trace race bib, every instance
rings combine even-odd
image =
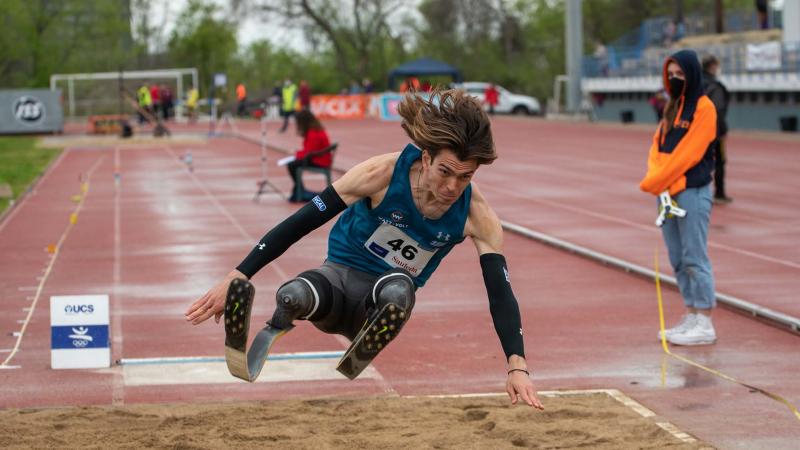
[[[405,269],[412,275],[416,277],[422,272],[437,250],[430,251],[423,249],[420,244],[411,238],[398,228],[383,222],[365,242],[365,247],[373,254],[385,261],[389,266]]]

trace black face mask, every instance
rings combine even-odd
[[[685,83],[685,81],[676,77],[668,78],[669,84],[669,89],[671,97],[676,98],[682,95]]]

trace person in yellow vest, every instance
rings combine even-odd
[[[137,92],[138,104],[140,109],[138,113],[139,124],[143,124],[145,121],[149,122],[149,120],[144,113],[145,111],[149,113],[151,112],[152,104],[152,99],[149,86],[145,84],[139,88]]]
[[[236,92],[238,105],[237,110],[237,114],[240,118],[247,114],[246,108],[246,104],[247,96],[246,89],[243,83],[239,83],[236,88]]]
[[[283,126],[280,130],[281,133],[285,132],[288,126],[289,118],[294,115],[296,106],[295,105],[297,98],[297,94],[298,92],[297,87],[289,78],[285,79],[282,91],[282,98],[281,113],[284,118]]]
[[[187,113],[190,121],[194,123],[197,119],[197,110],[199,98],[199,92],[196,87],[192,87],[188,92],[186,101]]]

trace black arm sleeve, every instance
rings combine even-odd
[[[285,252],[290,246],[309,233],[325,223],[348,207],[331,185],[328,188],[266,234],[250,253],[236,268],[250,279],[262,268]]]
[[[501,254],[493,253],[480,255],[480,262],[489,300],[490,310],[494,325],[507,359],[512,355],[517,355],[524,358],[524,346],[520,313],[518,304],[512,292],[505,259]]]

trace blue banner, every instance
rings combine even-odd
[[[51,349],[75,349],[98,348],[109,348],[109,329],[108,325],[74,325],[70,326],[51,326]]]

